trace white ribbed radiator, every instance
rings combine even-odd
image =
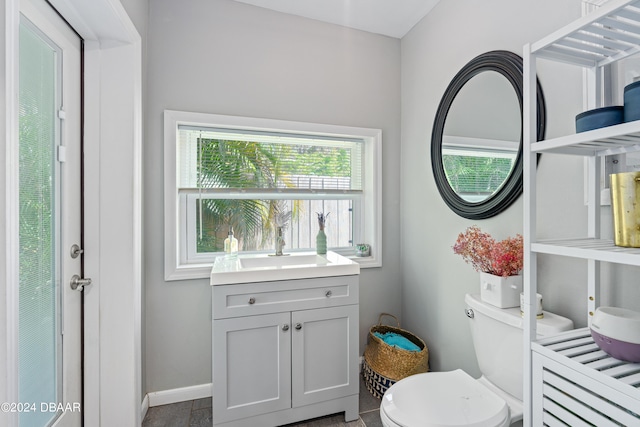
[[[592,339],[588,327],[571,331],[532,343],[533,383],[533,426],[591,426],[604,427],[611,426],[640,427],[640,364],[623,362],[609,356],[598,348]]]

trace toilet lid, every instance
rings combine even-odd
[[[382,400],[381,407],[389,419],[399,426],[408,427],[445,427],[462,426],[483,427],[503,425],[510,415],[507,403],[493,392],[463,371],[459,369],[451,372],[437,372],[413,375],[398,382],[388,389]]]

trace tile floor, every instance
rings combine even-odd
[[[212,426],[212,398],[204,398],[195,400],[153,407],[149,408],[143,422],[142,427],[197,427]],[[287,427],[382,427],[379,412],[380,400],[372,396],[366,388],[361,376],[360,381],[360,419],[345,424],[343,413],[287,425]]]

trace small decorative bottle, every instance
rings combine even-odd
[[[326,235],[324,231],[325,225],[326,220],[329,214],[324,215],[324,213],[317,213],[318,217],[319,229],[318,233],[316,237],[316,244],[317,254],[326,254],[327,248]]]
[[[228,236],[224,242],[224,246],[225,258],[229,259],[233,259],[237,258],[238,252],[238,240],[234,236],[233,229],[230,225]]]

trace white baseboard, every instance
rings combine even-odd
[[[141,420],[144,420],[145,417],[149,408],[149,398],[147,393],[144,397],[144,398],[141,405]]]
[[[147,408],[162,405],[210,397],[212,396],[212,383],[204,384],[154,392],[148,393],[145,398],[147,401]],[[143,399],[143,410],[145,403]]]

